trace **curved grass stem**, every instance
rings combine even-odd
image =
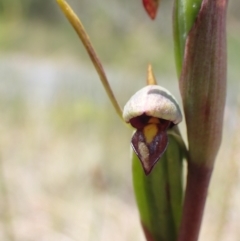
[[[117,101],[109,84],[109,82],[107,78],[101,63],[90,41],[89,37],[86,32],[80,20],[69,5],[63,0],[56,0],[61,9],[75,30],[82,42],[92,62],[93,63],[102,83],[107,94],[109,98],[117,113],[120,117],[122,120],[122,110]]]

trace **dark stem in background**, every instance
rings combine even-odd
[[[178,241],[197,241],[199,235],[207,194],[208,188],[216,157],[221,143],[222,133],[223,118],[226,94],[226,18],[227,0],[203,0],[201,7],[196,20],[187,37],[180,81],[180,87],[183,103],[187,128],[189,147],[188,172],[187,183],[183,208],[183,213],[179,233]]]
[[[187,183],[188,183],[186,191],[185,202],[183,210],[183,214],[182,223],[179,234],[178,241],[197,241],[201,224],[206,199],[210,180],[213,169],[202,166],[199,166],[193,163],[188,165],[188,170]]]

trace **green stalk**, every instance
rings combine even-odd
[[[158,162],[150,174],[146,176],[138,158],[134,152],[132,156],[133,170],[133,183],[137,205],[140,215],[141,222],[147,241],[176,241],[181,218],[183,186],[182,183],[182,161],[184,154],[184,152],[176,139],[174,135],[169,134],[169,144],[165,153]]]
[[[184,56],[185,44],[187,36],[194,23],[200,8],[202,0],[177,0],[175,1],[173,18],[175,45],[175,57],[177,72],[179,76],[182,68],[182,64]]]

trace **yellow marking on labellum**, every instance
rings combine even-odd
[[[146,125],[143,129],[143,134],[145,138],[146,143],[149,144],[151,143],[157,134],[158,132],[158,126],[155,124],[150,124]]]

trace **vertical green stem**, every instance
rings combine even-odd
[[[199,11],[202,1],[203,0],[176,0],[174,5],[173,26],[174,31],[175,47],[175,57],[177,72],[179,76],[181,72],[184,55],[186,38],[195,21],[197,15]]]
[[[169,140],[169,144],[166,151],[155,166],[151,173],[147,177],[145,174],[138,158],[134,152],[132,157],[133,167],[133,184],[137,203],[142,225],[147,241],[176,241],[181,219],[183,190],[182,179],[182,165],[185,152],[185,147],[181,147],[182,139],[174,129],[168,134]]]

